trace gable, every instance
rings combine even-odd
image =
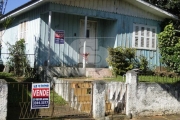
[[[59,4],[72,6],[84,8],[98,10],[102,11],[115,13],[118,14],[122,14],[137,17],[145,18],[155,20],[162,21],[164,18],[161,17],[144,10],[142,10],[139,6],[139,8],[136,6],[130,3],[123,0],[51,0],[51,2]]]

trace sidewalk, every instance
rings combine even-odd
[[[180,120],[180,115],[170,115],[168,116],[158,116],[148,117],[144,117],[134,118],[130,120]]]

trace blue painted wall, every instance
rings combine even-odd
[[[51,3],[50,8],[53,12],[52,16],[51,45],[51,61],[50,59],[51,65],[57,66],[64,63],[65,65],[72,66],[77,65],[79,61],[78,58],[79,53],[78,50],[78,45],[79,45],[78,41],[80,25],[80,19],[84,19],[84,16],[87,15],[89,20],[93,20],[97,21],[98,25],[98,48],[96,61],[97,61],[96,67],[108,67],[106,61],[107,55],[108,57],[107,50],[108,47],[118,47],[116,46],[131,47],[132,45],[132,41],[133,23],[153,26],[157,26],[157,32],[160,33],[160,22],[158,21],[147,19],[130,16],[123,15],[112,13],[95,10],[92,10],[83,8],[79,8],[70,6],[55,4]],[[41,18],[42,18],[41,23],[41,37],[44,48],[40,53],[40,61],[39,65],[43,65],[43,64],[47,57],[45,50],[47,46],[47,35],[48,25],[47,27],[48,21],[48,14],[44,14]],[[149,66],[151,67],[160,65],[159,58],[159,50],[155,51],[149,50],[137,50],[137,56],[143,55],[146,56],[149,62]],[[56,29],[65,30],[66,41],[64,45],[54,44],[54,32]],[[76,33],[76,36],[73,34]]]
[[[32,68],[33,67],[38,63],[36,63],[37,57],[37,53],[39,36],[40,28],[40,14],[44,12],[49,10],[49,4],[45,4],[41,6],[40,6],[35,9],[28,11],[22,14],[18,15],[14,17],[13,18],[12,25],[10,26],[6,29],[4,34],[2,38],[3,42],[2,43],[2,55],[1,57],[5,65],[9,59],[9,54],[8,48],[11,47],[11,46],[7,44],[7,42],[11,44],[12,45],[14,45],[17,40],[19,40],[18,35],[19,30],[20,26],[19,25],[21,20],[27,19],[27,26],[26,40],[25,38],[26,44],[26,52],[29,62]]]
[[[7,31],[3,37],[3,39],[12,42],[13,45],[17,39],[17,35],[19,20],[24,18],[28,18],[30,23],[29,24],[30,28],[28,34],[28,44],[29,54],[34,54],[34,56],[30,57],[30,61],[32,65],[37,61],[37,65],[41,66],[45,65],[48,58],[48,50],[50,50],[50,65],[53,66],[59,66],[63,65],[70,66],[76,66],[79,62],[79,47],[80,25],[80,20],[87,16],[89,20],[97,21],[97,31],[98,47],[96,53],[97,54],[96,61],[96,67],[108,67],[106,61],[107,55],[108,57],[107,50],[108,47],[118,47],[116,46],[131,47],[132,45],[132,39],[133,25],[134,23],[148,25],[153,26],[157,26],[158,34],[160,31],[160,22],[158,21],[136,17],[129,16],[113,13],[76,7],[57,4],[53,3],[49,3],[41,6],[33,10],[27,12],[21,15],[17,16],[11,27]],[[137,50],[137,56],[142,55],[147,56],[149,63],[150,68],[155,65],[160,66],[159,57],[159,50],[155,51],[147,50]],[[65,30],[65,44],[54,44],[54,34],[55,30]],[[48,12],[50,9],[52,12],[52,25],[51,34],[50,49],[48,47]],[[3,56],[4,61],[7,61],[7,56]],[[9,52],[5,49],[4,47],[3,52]],[[8,36],[11,34],[13,36]]]

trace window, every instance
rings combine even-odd
[[[19,29],[19,39],[26,39],[27,35],[27,20],[26,19],[21,21],[20,20]]]
[[[133,38],[132,47],[139,49],[143,49],[156,50],[156,39],[157,41],[156,36],[156,27],[149,26],[137,24],[134,24],[133,29],[134,33],[133,31]]]

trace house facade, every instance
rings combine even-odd
[[[137,48],[136,57],[142,55],[146,57],[149,63],[149,67],[160,66],[160,56],[158,48],[158,43],[157,34],[161,31],[160,26],[161,22],[166,18],[177,19],[177,17],[150,4],[140,0],[68,0],[33,0],[13,10],[1,17],[1,21],[9,16],[15,18],[10,26],[5,30],[1,29],[4,34],[2,37],[2,53],[1,57],[5,65],[7,63],[9,54],[7,41],[11,44],[15,44],[16,41],[20,39],[25,39],[26,43],[26,53],[32,67],[37,67],[47,65],[56,67],[61,66],[68,66],[72,67],[74,66],[83,67],[84,64],[88,67],[93,68],[108,68],[108,65],[106,61],[108,54],[107,48],[110,47],[119,47],[117,46]],[[86,57],[85,53],[89,53]],[[84,63],[83,58],[86,62]]]

